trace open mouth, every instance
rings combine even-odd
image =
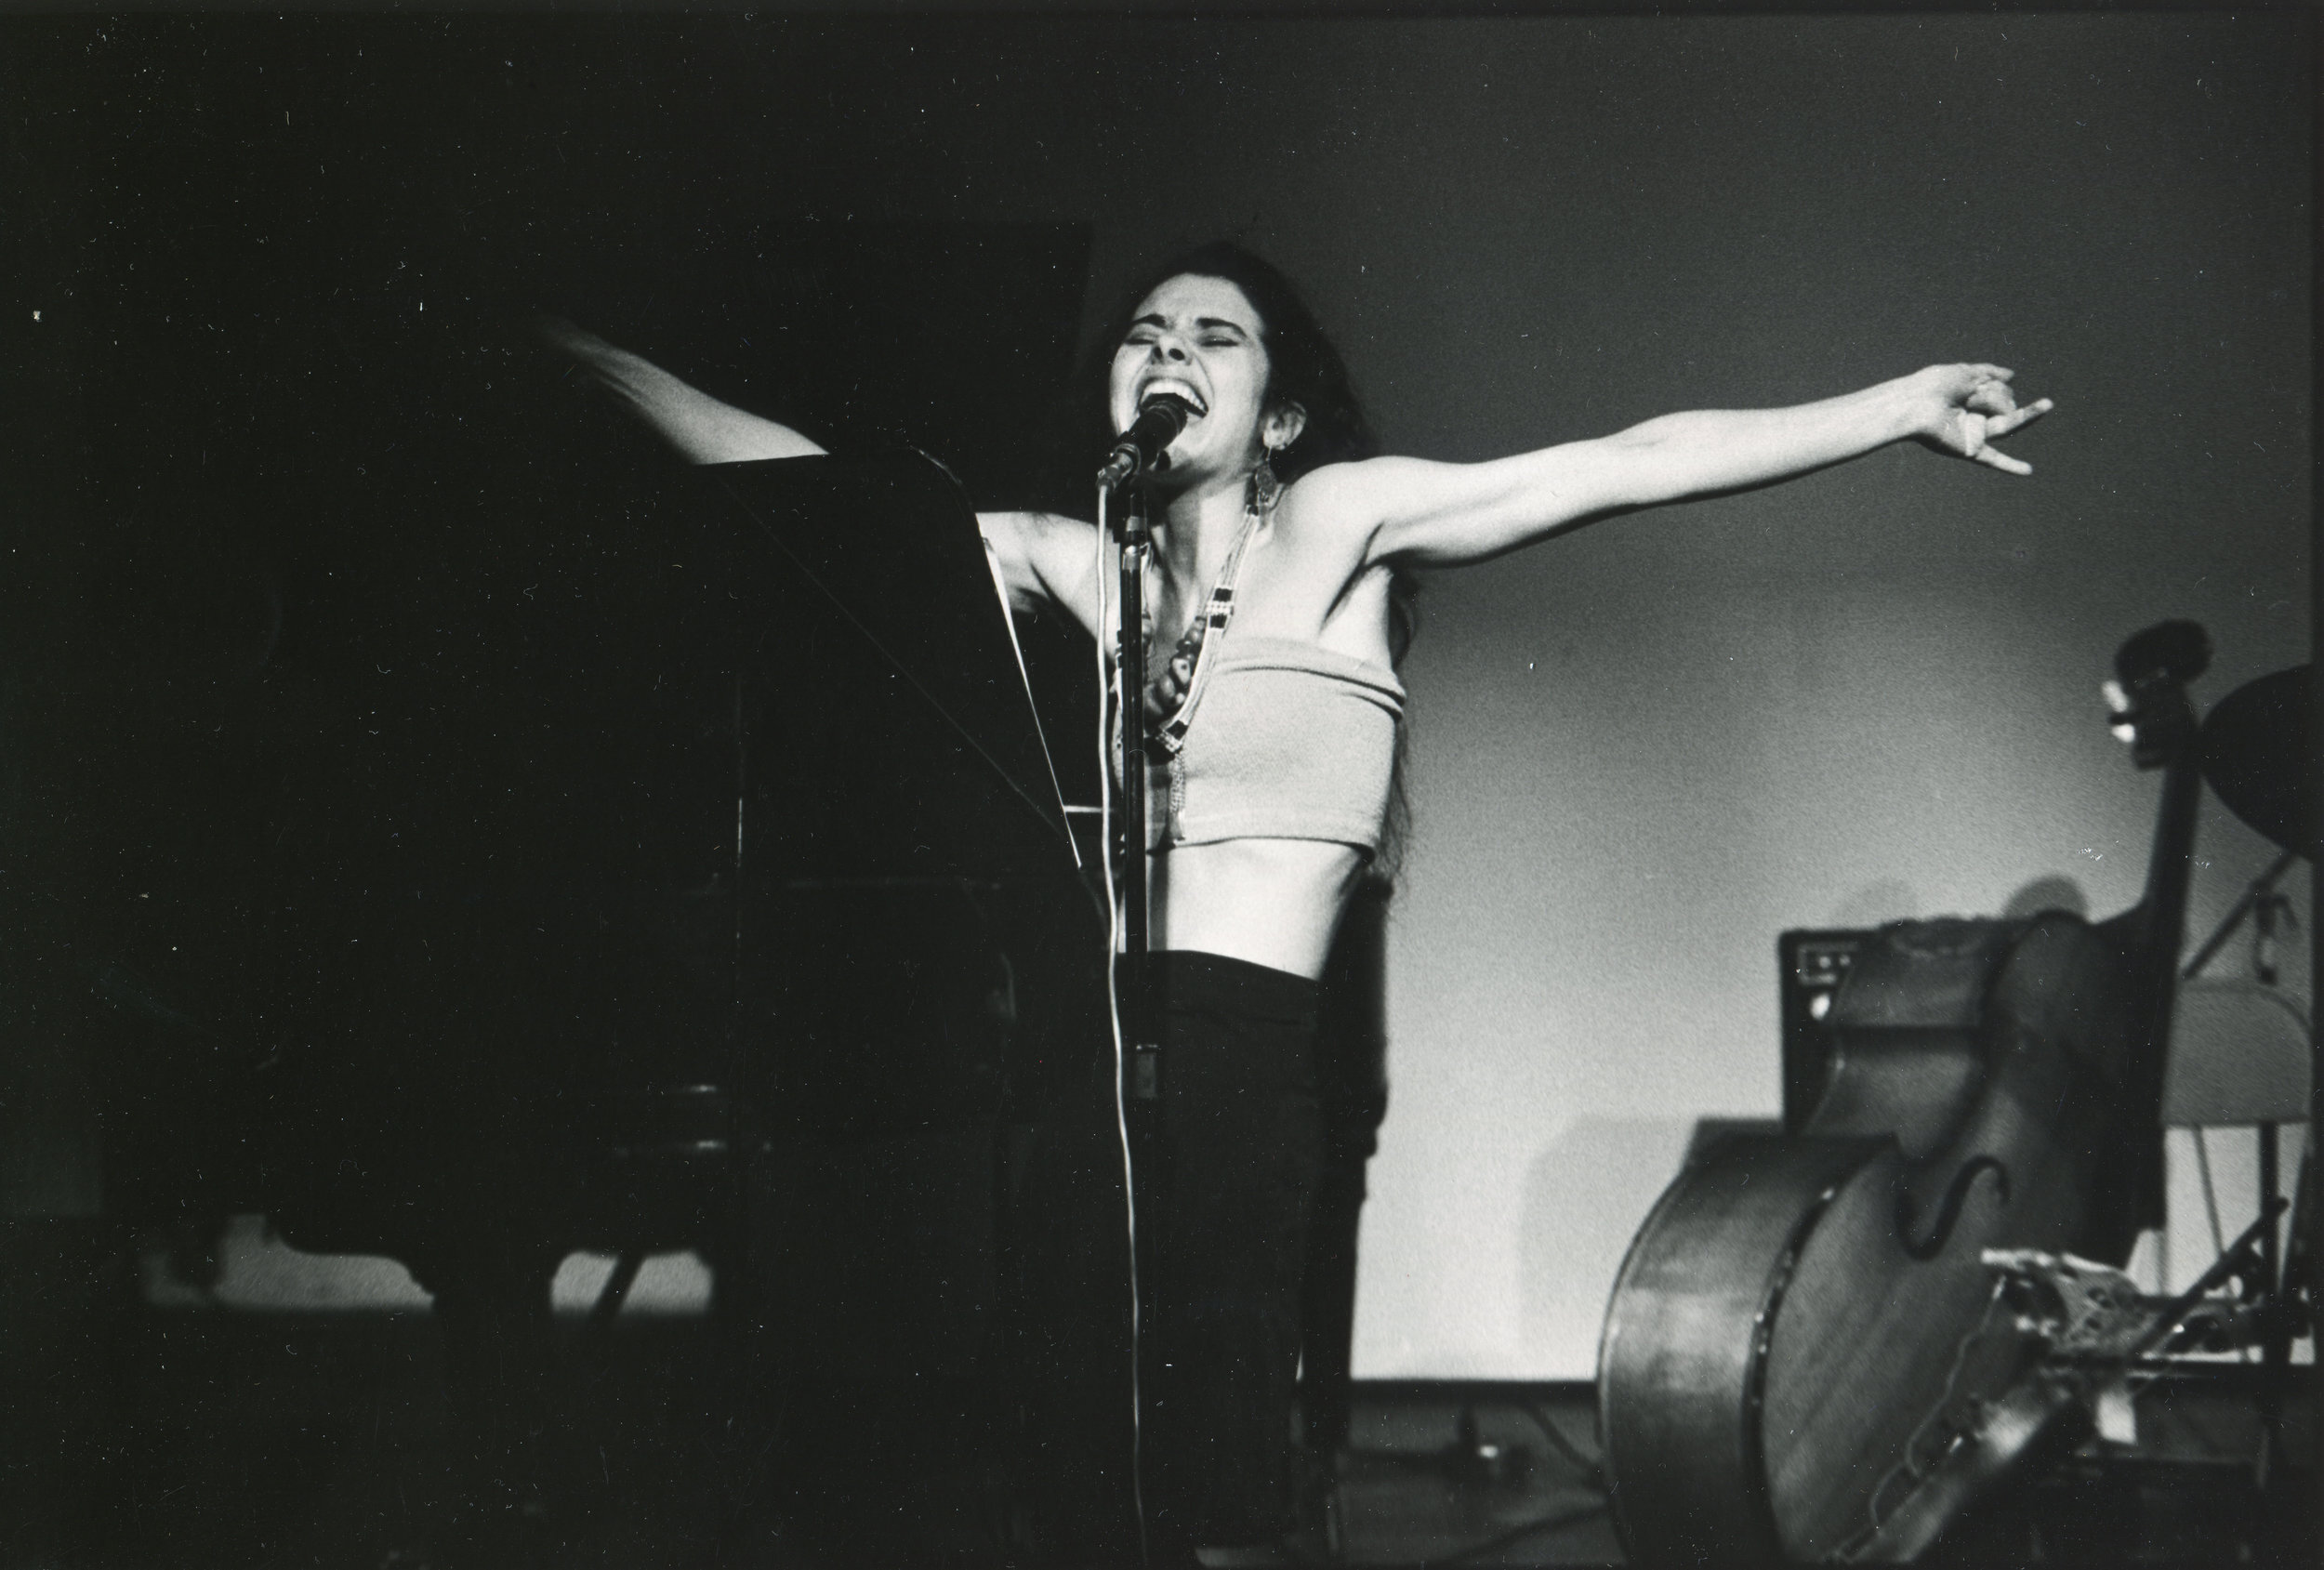
[[[1177,378],[1162,377],[1146,382],[1139,390],[1137,402],[1141,407],[1158,397],[1169,397],[1184,403],[1193,410],[1195,417],[1208,416],[1208,402],[1187,383]]]

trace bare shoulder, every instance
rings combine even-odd
[[[1382,482],[1392,482],[1393,466],[1402,460],[1379,458],[1327,465],[1303,475],[1285,488],[1275,519],[1283,538],[1305,557],[1313,557],[1319,566],[1330,565],[1352,570],[1367,560],[1383,514],[1380,506]]]
[[[1318,527],[1343,527],[1366,510],[1366,499],[1378,480],[1378,468],[1395,460],[1374,458],[1327,464],[1310,471],[1287,486],[1283,493],[1284,504],[1313,519]]]

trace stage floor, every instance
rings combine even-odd
[[[146,1308],[100,1368],[56,1365],[82,1396],[42,1414],[39,1377],[11,1379],[0,1568],[426,1570],[485,1561],[447,1551],[457,1473],[437,1327],[428,1313],[295,1313]],[[1621,1550],[1596,1479],[1593,1395],[1584,1385],[1360,1383],[1331,1525],[1280,1555],[1230,1563],[1566,1564],[1619,1563]],[[545,1564],[681,1570],[762,1563],[759,1555],[720,1551],[720,1502],[739,1461],[720,1432],[720,1380],[701,1318],[665,1316],[621,1320],[596,1355],[586,1354],[576,1320],[561,1322],[560,1412],[542,1442],[564,1478],[553,1548],[522,1555]],[[2140,1474],[2133,1469],[2067,1470],[1940,1556],[1952,1563],[2314,1563],[2314,1536],[2299,1540],[2313,1429],[2304,1407],[2268,1497],[2224,1458],[2249,1453],[2249,1418],[2208,1397],[2165,1391],[2142,1406],[2143,1439],[2153,1448],[2214,1463]],[[1003,1563],[1007,1559],[945,1555],[952,1563]],[[894,1497],[911,1497],[916,1481],[898,1476]]]

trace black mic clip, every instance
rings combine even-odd
[[[1161,394],[1142,404],[1129,429],[1121,433],[1095,482],[1101,488],[1113,489],[1142,474],[1160,471],[1169,466],[1167,449],[1182,430],[1194,412],[1190,404],[1171,394]]]

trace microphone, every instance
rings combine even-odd
[[[1167,448],[1182,430],[1195,411],[1187,402],[1172,394],[1161,393],[1142,403],[1129,429],[1121,434],[1097,477],[1098,486],[1110,489],[1149,470],[1158,471],[1168,467]]]

